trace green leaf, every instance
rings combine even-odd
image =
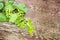
[[[3,7],[3,3],[0,3],[0,9],[4,8]]]
[[[19,16],[15,21],[16,26],[18,23],[19,25],[19,21],[20,23]]]
[[[18,14],[12,14],[9,20],[9,22],[15,23],[16,19],[18,18]]]
[[[28,33],[31,34],[34,32],[34,28],[32,27],[33,28],[28,27]]]
[[[7,5],[5,8],[5,10],[13,11],[15,8],[11,5]]]
[[[23,22],[22,22],[18,24],[19,27],[23,29],[26,28],[26,24]]]
[[[21,10],[26,13],[28,10],[25,5],[24,3],[20,3],[18,6],[17,4],[17,8]]]
[[[23,8],[25,9],[22,9],[25,13],[29,10],[27,8]]]
[[[18,25],[20,23],[24,20],[24,17],[19,16],[16,20],[15,23],[16,24]]]
[[[12,4],[12,6],[15,0],[4,0],[6,6],[7,5]]]
[[[5,4],[5,6],[9,5],[9,4],[8,0],[4,0]]]
[[[19,11],[19,15],[22,16],[26,14],[22,11]]]
[[[13,4],[15,0],[9,0],[9,3],[12,4]]]
[[[32,26],[33,22],[32,24],[32,20],[28,19],[27,20],[27,24],[28,26]]]
[[[24,8],[25,6],[25,4],[23,3],[21,3],[17,6],[20,8]]]
[[[9,20],[7,19],[6,15],[5,15],[2,13],[0,13],[0,22],[4,22]]]
[[[27,24],[28,28],[27,26],[28,30],[28,33],[31,34],[35,31],[34,30],[32,20],[28,19],[27,20]]]
[[[21,28],[23,29],[26,28],[27,24],[26,26],[26,20],[25,22],[24,18],[20,18],[20,19],[16,21],[17,25]],[[18,21],[19,21],[19,22],[18,23]]]

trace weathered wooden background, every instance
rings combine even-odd
[[[0,23],[0,39],[3,40],[60,40],[60,0],[15,0],[15,4],[16,2],[17,4],[21,2],[24,2],[26,6],[29,10],[26,15],[25,17],[30,18],[33,20],[33,23],[36,31],[35,32],[33,35],[29,35],[25,30],[26,29],[22,30],[17,27],[15,27],[17,26],[10,23],[4,22],[6,23]]]

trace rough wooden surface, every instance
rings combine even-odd
[[[6,23],[0,23],[0,39],[3,40],[60,40],[60,0],[16,0],[15,3],[17,3],[17,4],[21,2],[24,2],[29,10],[26,15],[27,18],[31,18],[33,21],[34,26],[36,31],[35,32],[33,35],[29,35],[25,30],[24,28],[24,30],[20,29],[17,27],[15,27],[17,26],[10,23],[4,22]]]

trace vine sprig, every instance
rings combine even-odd
[[[28,10],[28,7],[27,9],[24,3],[17,4],[19,5],[14,4],[14,1],[16,0],[4,0],[2,3],[2,0],[0,0],[0,22],[10,22],[15,24],[16,25],[20,28],[24,29],[25,27],[27,29],[29,34],[32,34],[34,31],[33,23],[31,19],[28,19],[24,17]]]

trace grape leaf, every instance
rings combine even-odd
[[[6,6],[10,4],[12,4],[12,6],[15,0],[4,0]]]
[[[28,33],[31,34],[35,31],[34,30],[32,20],[28,19],[27,20],[27,24],[28,28],[27,26],[28,30]]]
[[[33,28],[29,27],[28,28],[28,33],[31,34],[34,32],[34,28],[32,27]]]
[[[22,22],[18,24],[19,27],[23,29],[26,28],[26,24],[23,22]]]
[[[18,17],[15,22],[15,24],[19,24],[23,19],[24,21],[24,17]]]
[[[11,5],[7,5],[6,7],[5,5],[5,10],[13,11],[15,8]]]
[[[32,21],[33,20],[27,19],[27,25],[30,26],[33,24]]]
[[[9,20],[9,22],[15,23],[16,19],[18,18],[18,14],[12,14]]]
[[[23,3],[19,3],[21,4],[17,5],[17,8],[21,10],[26,13],[28,10],[25,6],[25,4]]]
[[[9,0],[9,3],[12,4],[13,4],[15,0]]]
[[[20,20],[16,19],[15,23],[17,26],[20,22]]]
[[[4,8],[3,7],[3,3],[0,3],[0,9]]]
[[[0,13],[0,22],[4,22],[9,20],[7,19],[6,15],[5,15],[2,13]]]

